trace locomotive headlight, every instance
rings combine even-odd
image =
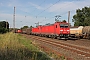
[[[62,31],[64,30],[59,30]]]
[[[69,31],[71,30],[66,30]]]

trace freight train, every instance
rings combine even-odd
[[[84,26],[86,27],[81,26],[77,27],[70,27],[69,28],[68,23],[64,22],[55,22],[54,24],[46,25],[40,25],[37,27],[29,28],[20,30],[23,32],[21,33],[28,34],[32,35],[30,34],[35,35],[47,37],[55,38],[62,39],[62,38],[67,39],[76,38],[80,39],[81,38],[85,38],[90,39],[90,26]]]
[[[46,25],[40,25],[37,27],[29,28],[20,30],[22,31],[22,33],[26,34],[30,34],[35,35],[48,37],[55,38],[59,38],[57,39],[63,38],[67,39],[69,37],[70,33],[70,28],[68,27],[68,23],[66,22],[55,22],[54,24]]]

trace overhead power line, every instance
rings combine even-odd
[[[38,5],[40,6],[44,3],[45,3],[46,0],[43,1],[43,2]]]
[[[41,12],[36,16],[36,18],[42,13],[51,7],[59,2],[60,0],[57,1],[57,2],[47,8]],[[70,3],[65,5],[62,7],[58,8],[60,9],[65,8],[64,6],[66,6],[66,7],[71,4],[72,3]],[[64,12],[64,13],[58,15],[63,15],[67,13],[68,12]],[[40,6],[42,4],[41,2]],[[73,11],[72,9],[71,12]],[[44,0],[44,1],[45,1],[46,0]],[[80,0],[78,0],[78,1],[79,1]],[[74,1],[73,0],[73,2],[74,2]],[[50,13],[51,13],[51,12],[50,11]],[[47,18],[47,17],[46,16],[46,18]]]
[[[53,5],[57,4],[60,0],[59,0],[53,4],[44,10],[42,11],[38,14],[36,16],[40,15],[42,13],[53,6]]]
[[[37,17],[38,16],[45,11],[50,8],[54,5],[58,3],[60,0],[58,0],[58,1],[49,7],[44,10],[35,16]],[[69,4],[67,4],[63,6],[56,10],[58,10],[66,7],[71,4],[70,2]],[[76,1],[80,1],[81,0],[76,0]],[[64,14],[67,13],[66,11]],[[75,2],[75,1],[71,1],[74,2]],[[48,12],[51,13],[53,12]],[[64,6],[65,6],[65,7],[64,7]]]
[[[44,3],[45,3],[46,0],[45,0],[38,5],[39,6],[40,6]],[[30,14],[36,11],[36,7],[31,13],[28,14]]]
[[[44,10],[40,12],[40,13],[35,16],[36,18],[42,13],[53,6],[53,5],[57,4],[60,0],[59,0],[53,4]],[[67,4],[61,7],[59,9],[60,9],[64,8],[64,6],[66,7],[67,6],[71,4],[70,2],[69,4]],[[44,3],[45,1],[45,0],[42,2]],[[33,10],[31,13],[34,12]],[[42,3],[39,5],[40,6]],[[50,13],[52,13],[51,11]],[[73,2],[74,2],[74,1],[73,0]],[[35,8],[35,10],[36,10],[36,9]],[[57,9],[57,10],[58,10],[58,9]]]

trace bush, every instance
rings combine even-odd
[[[1,34],[8,32],[8,29],[4,28],[0,28],[0,33],[3,33]]]

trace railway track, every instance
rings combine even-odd
[[[41,37],[35,36],[30,35],[29,38],[33,39],[31,40],[35,40],[35,41],[40,43],[42,47],[43,46],[45,50],[45,47],[48,47],[49,50],[49,48],[53,50],[51,51],[56,51],[57,52],[62,54],[60,55],[63,55],[67,57],[71,57],[72,59],[77,60],[77,59],[80,60],[90,60],[90,49],[83,47],[75,45],[62,42],[61,42],[54,40]],[[63,54],[61,51],[59,50],[63,50]],[[66,56],[64,52],[65,52],[67,53]],[[67,56],[67,54],[68,54],[71,56]]]
[[[79,40],[66,40],[68,41],[59,40],[62,42],[72,44],[81,46],[86,47],[90,49],[90,40],[85,39],[81,39]]]

